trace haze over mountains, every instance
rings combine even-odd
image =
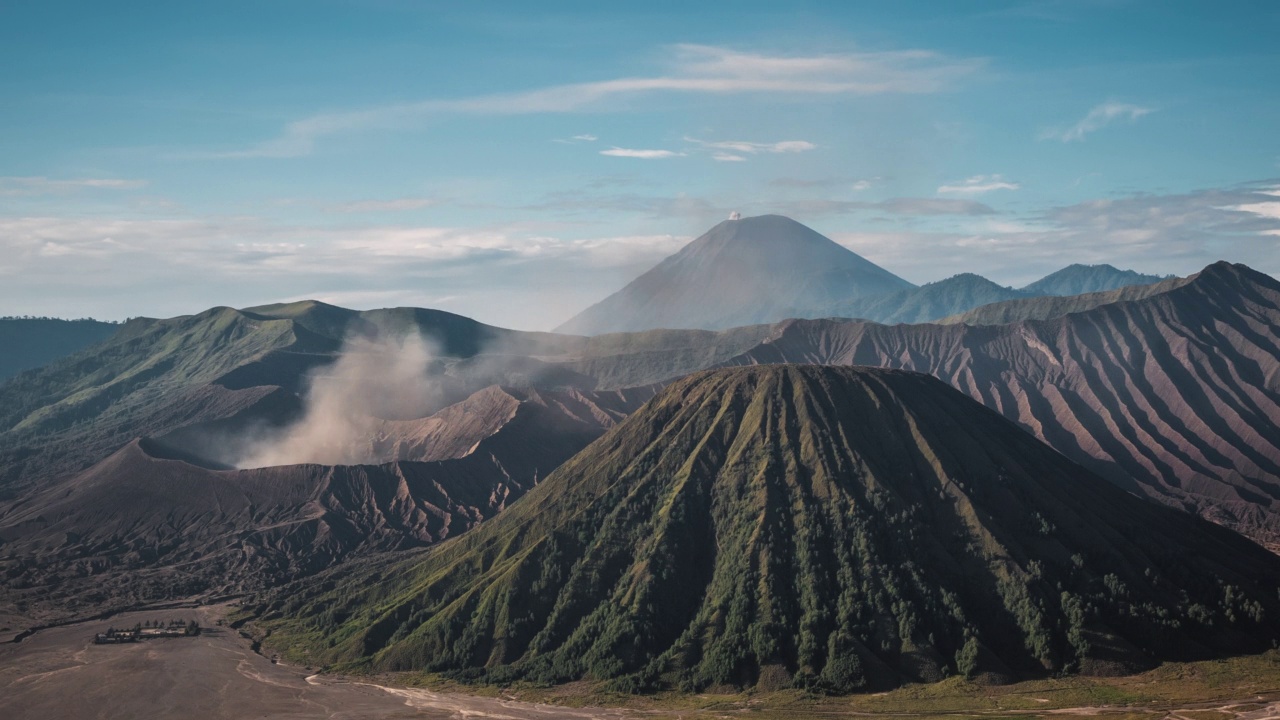
[[[1109,265],[1071,265],[1019,290],[1002,286],[969,272],[917,287],[792,219],[774,215],[725,220],[620,290],[556,328],[556,332],[590,335],[664,328],[720,329],[797,318],[852,317],[887,323],[915,323],[933,321],[991,303],[1033,297],[1090,293],[1158,282],[1160,277],[1119,270]]]

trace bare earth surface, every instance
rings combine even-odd
[[[621,711],[585,711],[457,695],[449,696],[421,690],[386,689],[373,685],[312,676],[303,669],[276,665],[252,651],[247,641],[229,628],[211,627],[199,637],[159,639],[128,645],[92,645],[91,637],[109,626],[125,627],[147,620],[196,617],[203,625],[214,626],[217,608],[128,613],[109,619],[40,631],[19,644],[0,644],[0,717],[6,720],[104,718],[179,718],[183,720],[231,718],[508,718],[519,720],[549,718],[622,717]]]
[[[40,631],[19,643],[0,643],[0,720],[118,718],[205,720],[252,718],[303,718],[360,719],[409,718],[535,720],[599,718],[605,720],[732,717],[797,720],[807,717],[982,718],[1006,720],[1015,717],[1083,717],[1191,720],[1264,720],[1280,717],[1280,703],[1274,695],[1243,694],[1239,701],[1140,706],[1106,705],[1030,710],[923,710],[914,708],[901,712],[871,712],[839,707],[839,698],[824,707],[774,709],[755,701],[726,703],[714,708],[654,710],[572,708],[417,689],[392,688],[327,676],[314,676],[302,668],[274,664],[254,651],[235,630],[215,626],[225,607],[139,612]],[[130,645],[92,645],[92,635],[110,626],[127,627],[140,621],[195,618],[209,629],[199,637],[150,640]]]

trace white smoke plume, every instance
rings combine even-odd
[[[371,340],[363,337],[347,338],[337,360],[331,365],[320,368],[310,373],[302,418],[282,430],[267,434],[255,441],[237,464],[241,468],[307,463],[335,465],[383,462],[386,458],[377,457],[370,439],[383,420],[402,420],[424,417],[438,400],[439,390],[428,378],[428,367],[437,353],[417,332],[400,338]]]

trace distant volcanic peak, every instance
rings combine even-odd
[[[556,331],[590,335],[664,328],[718,329],[773,322],[797,316],[830,314],[825,310],[835,302],[863,296],[882,295],[914,286],[804,225],[783,216],[767,215],[722,222],[623,288],[562,325]]]
[[[1159,282],[1168,278],[1140,273],[1130,270],[1121,270],[1109,264],[1088,265],[1084,264],[1072,264],[1024,287],[1024,291],[1034,295],[1066,296],[1113,290],[1136,285],[1145,285]]]
[[[999,286],[997,283],[981,275],[970,272],[958,273],[947,278],[928,284],[933,285],[942,283],[987,284]]]
[[[845,692],[982,672],[1005,678],[1071,670],[1117,672],[1149,666],[1152,660],[1264,649],[1280,634],[1280,559],[1224,530],[1132,497],[1066,460],[999,416],[929,377],[903,371],[779,365],[712,370],[682,379],[548,477],[521,502],[453,544],[375,569],[380,584],[361,574],[293,592],[276,607],[286,619],[272,625],[272,640],[317,662],[357,662],[377,669],[459,671],[544,682],[615,678],[631,687],[791,686]],[[342,606],[337,626],[315,623]]]
[[[779,215],[764,215],[724,221],[687,245],[673,257],[679,257],[683,254],[695,254],[709,252],[760,252],[764,250],[799,252],[829,257],[842,266],[855,265],[860,269],[875,269],[885,276],[896,278],[905,288],[910,284],[873,264],[818,232],[790,218]],[[777,270],[786,271],[785,266]]]
[[[1280,287],[1280,282],[1270,275],[1260,272],[1242,263],[1232,263],[1224,260],[1213,263],[1207,266],[1191,278],[1198,281],[1220,281],[1243,282],[1271,287]]]

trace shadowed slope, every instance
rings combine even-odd
[[[1280,559],[1229,531],[1129,495],[1060,456],[1000,417],[930,377],[905,372],[856,368],[781,366],[704,372],[676,382],[633,416],[564,465],[521,502],[475,531],[423,555],[391,558],[362,570],[348,569],[284,591],[263,618],[272,644],[307,664],[348,663],[372,669],[429,668],[502,682],[521,677],[541,682],[615,678],[622,688],[798,685],[843,692],[964,673],[1006,677],[1062,671],[1119,672],[1146,666],[1154,660],[1262,650],[1280,635]]]

